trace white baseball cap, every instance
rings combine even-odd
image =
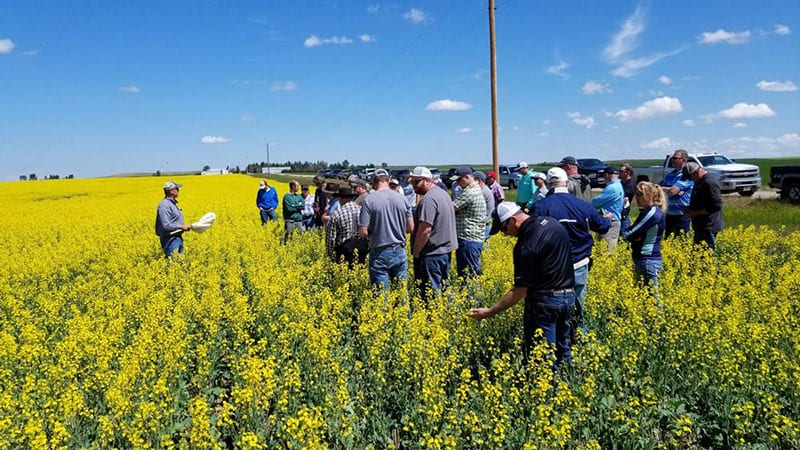
[[[520,206],[512,202],[501,202],[492,214],[493,222],[490,232],[491,235],[498,233],[501,229],[503,224],[514,215],[521,210]]]
[[[527,163],[528,162],[522,161],[521,160],[518,164],[518,168],[527,168],[529,167]]]
[[[418,166],[413,169],[409,176],[413,178],[420,178],[433,179],[432,174],[430,170],[426,167],[422,166]]]
[[[568,182],[568,177],[564,169],[557,167],[552,167],[547,172],[547,184],[553,184],[559,182]]]

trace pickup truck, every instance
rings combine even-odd
[[[770,179],[769,186],[779,190],[781,199],[788,200],[795,204],[800,203],[800,165],[787,165],[785,166],[772,166],[770,169]]]
[[[759,188],[761,184],[761,179],[758,166],[753,165],[736,163],[725,156],[717,153],[701,153],[697,154],[689,154],[687,162],[696,162],[707,171],[718,179],[722,193],[731,193],[736,192],[743,196],[752,196]],[[638,168],[634,168],[637,181],[649,181],[655,183],[659,183],[666,173],[671,170],[672,155],[666,155],[663,165]]]
[[[519,167],[516,165],[499,165],[498,180],[497,180],[500,185],[508,188],[509,189],[516,189],[520,175],[518,171]]]

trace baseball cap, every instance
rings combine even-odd
[[[307,184],[302,184],[301,186],[301,190],[304,191],[308,191],[309,189],[309,185]]]
[[[266,187],[267,183],[263,180],[259,182],[259,186],[263,188],[264,187]]]
[[[693,162],[689,162],[684,166],[683,171],[684,175],[688,176],[689,175],[694,173],[698,170],[699,170],[700,166],[698,163],[691,161]]]
[[[497,175],[496,172],[492,171],[488,171],[490,172],[487,172],[487,177],[491,177],[492,178],[497,179]]]
[[[568,182],[568,177],[566,173],[562,168],[558,167],[552,167],[547,172],[547,183],[552,184],[558,182]]]
[[[358,186],[365,186],[367,185],[366,181],[362,180],[358,175],[353,174],[349,176],[347,180],[351,187]]]
[[[532,174],[532,178],[535,179],[541,179],[545,181],[547,180],[546,174],[542,172],[535,172]]]
[[[496,234],[501,230],[503,224],[515,214],[521,210],[520,206],[512,202],[501,202],[492,214],[493,222],[490,232],[490,236]]]
[[[343,186],[340,186],[336,195],[340,197],[346,197],[351,198],[356,196],[356,195],[352,190],[351,188]]]
[[[182,187],[182,184],[179,184],[173,181],[167,181],[163,186],[163,190],[166,191],[174,189],[178,189]]]
[[[487,180],[486,179],[486,175],[484,172],[480,171],[474,171],[473,175],[477,178],[483,181]]]
[[[419,166],[414,168],[412,172],[410,173],[409,177],[414,178],[421,178],[432,179],[433,177],[431,171],[427,167]]]
[[[616,174],[620,173],[615,169],[611,167],[605,167],[607,168],[603,169],[602,173],[607,174]]]
[[[388,171],[384,169],[376,169],[374,173],[374,177],[378,177],[382,176],[386,177],[390,177],[390,175]]]
[[[527,163],[528,162],[522,161],[521,160],[518,164],[518,168],[527,168],[529,167]]]
[[[576,158],[572,156],[566,156],[560,161],[560,165],[578,165],[577,162]]]
[[[451,181],[455,181],[466,175],[473,175],[474,173],[473,169],[471,167],[467,166],[461,166],[456,169],[456,170],[454,175],[450,177]]]

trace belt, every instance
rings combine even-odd
[[[534,291],[534,294],[563,294],[570,293],[574,292],[574,289],[570,288],[566,288],[568,289],[548,290],[540,290]]]
[[[377,247],[372,248],[371,250],[383,250],[400,248],[404,247],[404,245],[395,243],[396,244],[391,244],[383,246]]]

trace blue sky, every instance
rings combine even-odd
[[[85,1],[79,2],[7,0],[0,2],[0,180],[12,180],[26,173],[92,176],[144,171],[196,170],[266,160],[266,142],[270,142],[270,161],[315,160],[440,166],[492,162],[487,0],[397,1]],[[800,156],[800,23],[800,1],[554,1],[496,0],[500,162],[559,160],[564,155],[610,159],[658,158],[680,146],[691,151],[720,151],[732,157]]]

